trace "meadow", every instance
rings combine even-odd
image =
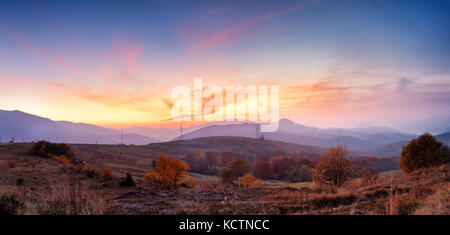
[[[369,182],[355,176],[348,184],[338,188],[329,188],[320,186],[312,182],[301,182],[295,183],[278,180],[263,180],[261,185],[250,187],[241,187],[222,185],[218,176],[189,172],[189,177],[194,183],[182,184],[172,189],[160,189],[149,183],[142,177],[155,166],[153,162],[159,153],[149,146],[95,145],[74,144],[70,146],[82,167],[57,159],[44,158],[30,154],[31,143],[0,144],[0,211],[4,214],[277,214],[344,214],[349,215],[446,214],[450,214],[450,165],[442,165],[438,167],[423,169],[407,175],[398,170],[381,173],[377,179]],[[128,173],[132,176],[135,186],[125,186],[121,184]]]

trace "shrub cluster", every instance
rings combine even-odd
[[[42,157],[48,158],[52,158],[52,156],[64,156],[68,161],[72,162],[76,161],[74,157],[75,155],[70,147],[66,144],[62,143],[58,144],[52,143],[42,140],[33,145],[30,151],[32,153],[31,154]]]
[[[227,164],[222,170],[219,174],[220,179],[223,184],[230,185],[238,185],[238,181],[239,177],[245,176],[247,174],[251,171],[250,165],[249,164],[245,159],[241,158],[236,158]]]
[[[255,163],[253,170],[255,176],[261,179],[266,179],[289,180],[295,182],[307,181],[311,181],[311,177],[308,175],[311,173],[311,169],[314,165],[313,161],[307,158],[297,158],[281,156],[276,157],[272,157],[267,160],[260,160]]]
[[[247,175],[238,178],[238,186],[241,187],[258,187],[263,185],[261,181],[261,180],[256,179],[254,176],[249,173],[245,174]]]
[[[312,170],[309,166],[305,165],[300,166],[302,167],[296,167],[291,170],[287,178],[290,182],[308,182],[312,181]]]

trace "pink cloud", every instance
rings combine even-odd
[[[247,21],[227,28],[217,32],[203,40],[199,44],[195,45],[191,48],[192,52],[196,53],[200,53],[205,52],[215,47],[221,43],[224,43],[228,38],[246,30],[249,28],[254,26],[263,22],[279,16],[293,12],[310,5],[314,1],[309,1],[304,3],[303,3],[296,6],[284,9],[279,10],[262,15]]]
[[[142,54],[143,51],[142,48],[135,44],[131,44],[130,42],[123,39],[115,38],[112,41],[115,50],[120,54],[117,56],[128,64],[128,71],[130,75],[134,75],[142,69],[142,65],[137,61],[137,57]]]
[[[135,43],[128,39],[120,38],[116,37],[111,40],[112,47],[102,55],[100,61],[104,61],[101,66],[102,78],[107,82],[116,81],[114,82],[121,81],[127,86],[130,82],[136,82],[140,72],[144,69],[144,63],[139,60],[139,56],[143,54],[143,50],[141,46]]]
[[[50,61],[55,64],[63,66],[67,70],[77,75],[82,76],[86,76],[85,72],[78,68],[71,62],[64,58],[60,55],[49,51],[39,46],[34,42],[30,40],[30,39],[23,31],[13,30],[7,27],[0,26],[0,31],[11,41],[18,47],[25,52],[31,55],[38,57],[42,57]]]

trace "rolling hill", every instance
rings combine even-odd
[[[240,137],[220,136],[218,137],[207,137],[178,141],[149,144],[146,149],[156,153],[166,154],[172,156],[182,156],[194,152],[198,149],[205,151],[217,151],[224,152],[226,151],[245,154],[246,153],[251,153],[260,155],[263,154],[267,154],[280,151],[283,151],[289,154],[294,154],[298,152],[309,154],[323,154],[326,149],[324,148],[306,145],[301,145],[277,141],[271,140],[263,140],[252,138]]]

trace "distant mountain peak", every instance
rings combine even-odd
[[[289,119],[285,118],[279,120],[280,123],[289,124],[296,124],[296,123]]]
[[[357,123],[354,127],[355,128],[370,128],[375,127],[374,125],[368,122],[361,122]]]

